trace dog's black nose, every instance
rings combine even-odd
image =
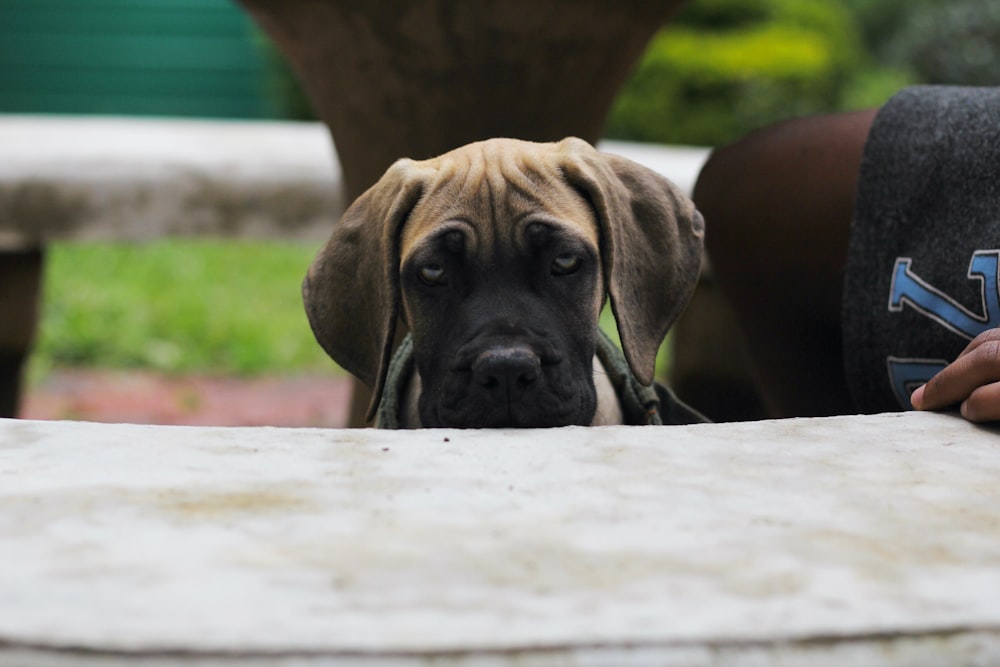
[[[513,392],[524,389],[538,378],[541,364],[538,355],[528,348],[521,346],[512,347],[505,346],[490,348],[480,353],[472,363],[472,373],[474,381],[486,389]]]

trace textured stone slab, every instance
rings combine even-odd
[[[315,124],[109,118],[6,116],[0,122],[0,247],[30,246],[53,240],[142,240],[170,235],[233,236],[324,238],[343,206],[337,166],[329,136],[321,125]]]
[[[1000,440],[995,429],[976,427],[950,415],[909,414],[680,427],[567,428],[542,431],[447,431],[394,432],[304,429],[160,427],[59,422],[0,421],[0,664],[130,664],[140,656],[162,664],[358,664],[449,664],[870,665],[997,664],[1000,660]]]
[[[341,191],[341,172],[326,127],[317,123],[247,122],[90,117],[0,116],[0,249],[30,247],[54,240],[142,240],[172,235],[271,238],[324,240],[346,204]],[[690,190],[708,149],[607,142],[601,148],[624,155],[663,173]]]

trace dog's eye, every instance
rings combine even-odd
[[[418,275],[421,281],[428,285],[435,286],[444,284],[446,276],[444,268],[437,264],[429,264],[419,268]]]
[[[553,261],[552,266],[552,273],[556,275],[567,275],[573,273],[579,269],[582,263],[582,259],[578,255],[566,254],[558,255]]]

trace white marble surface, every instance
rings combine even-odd
[[[1000,441],[997,430],[973,426],[952,415],[912,414],[676,427],[569,428],[541,431],[444,431],[395,432],[300,429],[167,427],[0,420],[0,664],[128,664],[139,655],[160,663],[345,664],[573,664],[750,665],[763,664],[1000,664]]]
[[[305,239],[324,240],[347,203],[341,193],[341,171],[327,129],[319,123],[193,120],[142,118],[0,115],[0,250],[29,247],[54,240],[143,240],[171,235]],[[607,142],[600,147],[656,169],[690,191],[708,149]]]

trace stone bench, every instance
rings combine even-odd
[[[0,420],[0,665],[425,665],[1000,665],[1000,443],[997,432],[945,414],[901,414],[676,427],[563,428],[540,431],[416,431],[168,427]]]
[[[339,171],[329,136],[321,124],[168,120],[125,118],[0,116],[0,245],[0,249],[14,250],[59,241],[142,241],[168,236],[283,238],[322,238],[344,207],[339,182]]]

